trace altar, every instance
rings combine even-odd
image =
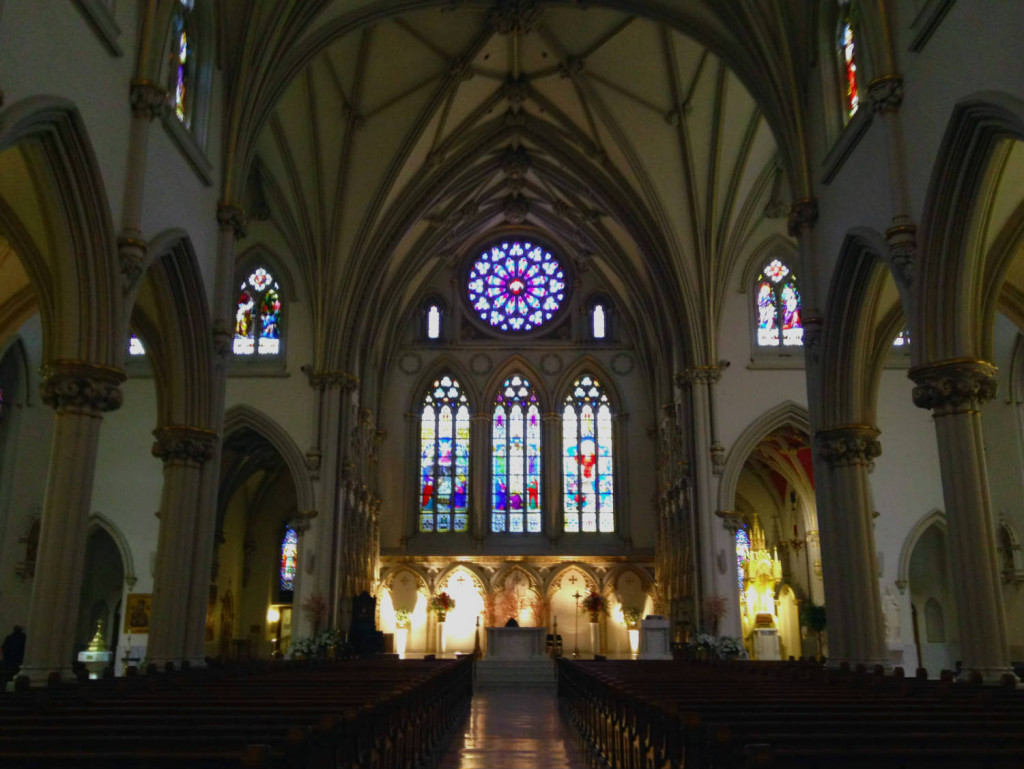
[[[486,627],[487,659],[518,660],[527,660],[544,659],[545,653],[546,627]]]

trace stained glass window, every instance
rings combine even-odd
[[[427,337],[432,340],[436,340],[440,337],[441,323],[441,313],[440,308],[436,305],[430,305],[427,312]]]
[[[606,335],[606,315],[604,306],[600,303],[593,305],[592,312],[592,334],[594,339],[604,339]]]
[[[796,277],[789,267],[778,259],[773,259],[763,269],[757,280],[756,296],[757,332],[757,345],[764,346],[799,346],[803,344],[802,305]]]
[[[576,380],[564,401],[563,416],[563,481],[564,531],[569,532],[614,532],[612,412],[608,398],[598,380],[589,374]]]
[[[188,128],[191,120],[189,109],[192,94],[194,62],[193,40],[189,39],[192,25],[192,13],[194,0],[177,0],[172,19],[171,64],[171,92],[172,103],[176,117]]]
[[[857,77],[856,48],[854,28],[851,21],[849,5],[844,3],[842,7],[842,15],[839,27],[839,55],[844,102],[847,120],[854,115],[859,105],[859,93]]]
[[[293,592],[296,573],[298,545],[297,532],[294,528],[288,527],[285,531],[281,546],[280,565],[280,583],[282,592]]]
[[[492,419],[492,520],[491,527],[493,532],[540,533],[541,526],[541,415],[537,396],[529,381],[524,377],[517,375],[506,379],[496,397]]]
[[[420,499],[419,528],[421,532],[465,532],[468,528],[468,499],[470,416],[467,398],[457,379],[450,376],[444,376],[434,381],[423,402],[420,430]]]
[[[141,340],[133,332],[129,339],[129,343],[128,352],[130,356],[144,356],[146,353],[145,348]]]
[[[523,332],[530,331],[551,320],[560,307],[565,296],[566,282],[565,274],[558,260],[542,247],[529,242],[510,241],[496,244],[481,253],[470,269],[467,292],[471,306],[480,318],[501,331]]]
[[[735,543],[737,559],[738,579],[738,586],[741,593],[744,591],[745,568],[749,557],[750,545],[749,537],[745,529],[741,528],[737,530],[735,537]]]
[[[246,280],[242,281],[236,311],[236,322],[233,346],[234,353],[238,355],[277,355],[280,351],[281,327],[281,300],[279,284],[265,268],[259,266]]]

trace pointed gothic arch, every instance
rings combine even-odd
[[[315,510],[315,495],[305,458],[290,434],[269,416],[247,404],[239,404],[228,409],[224,419],[223,434],[225,438],[242,429],[248,428],[260,434],[272,444],[284,461],[291,475],[296,492],[297,506],[300,512]]]
[[[898,563],[896,584],[900,591],[904,592],[909,584],[910,566],[911,558],[918,542],[924,534],[932,525],[937,525],[945,536],[947,528],[945,512],[935,508],[930,511],[917,521],[908,533],[901,548]]]

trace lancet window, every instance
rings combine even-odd
[[[236,321],[233,345],[234,354],[242,356],[274,356],[281,352],[282,312],[281,290],[277,281],[267,269],[261,266],[256,268],[240,285],[236,311]]]
[[[194,18],[194,0],[176,0],[172,17],[170,60],[170,92],[171,106],[177,119],[187,128],[191,125],[191,110],[193,99],[193,88],[195,83]]]
[[[505,380],[496,396],[492,417],[492,501],[491,532],[536,533],[541,532],[541,415],[537,394],[528,380],[524,376],[516,375]]]
[[[613,415],[608,397],[597,378],[588,374],[577,379],[563,402],[562,422],[563,432],[563,484],[564,528],[565,532],[613,532],[614,528]]]
[[[790,268],[776,257],[764,266],[755,283],[755,316],[757,320],[757,345],[761,347],[798,346],[803,345],[802,304],[796,276]]]
[[[420,418],[420,443],[419,530],[423,532],[465,532],[468,528],[470,414],[468,400],[457,378],[447,375],[435,380],[424,398]]]
[[[287,526],[282,539],[280,555],[280,584],[281,592],[293,592],[297,568],[298,538],[296,529]]]
[[[855,29],[852,21],[849,3],[842,3],[840,9],[840,16],[838,28],[838,60],[845,115],[846,119],[851,118],[856,112],[859,106],[860,97],[858,83],[857,57]]]

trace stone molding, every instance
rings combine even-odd
[[[351,392],[357,389],[360,379],[355,376],[342,371],[332,370],[315,370],[310,366],[304,366],[300,368],[307,376],[310,386],[320,390],[335,388],[340,388],[347,392]]]
[[[129,95],[132,114],[136,117],[151,120],[161,117],[167,105],[168,94],[166,90],[156,84],[146,80],[136,80],[131,82]]]
[[[123,404],[122,384],[126,378],[124,371],[111,367],[86,362],[61,359],[44,365],[41,369],[41,381],[40,390],[42,401],[60,413],[79,413],[97,416],[104,412],[116,410]]]
[[[246,214],[244,208],[235,204],[224,201],[220,201],[217,205],[217,219],[218,223],[222,229],[231,229],[236,240],[243,239],[246,235]]]
[[[914,403],[918,407],[932,410],[935,416],[965,413],[976,413],[985,402],[995,397],[998,384],[996,376],[998,370],[993,364],[979,359],[961,358],[913,367],[907,375],[915,384],[912,395]]]
[[[902,75],[898,74],[881,75],[873,80],[868,84],[868,95],[871,109],[874,114],[881,114],[897,111],[901,105],[904,93],[904,83]]]
[[[728,510],[717,510],[714,514],[722,520],[722,526],[729,532],[731,536],[735,537],[736,533],[745,523],[745,516],[740,512]]]
[[[896,276],[907,289],[912,288],[917,254],[916,226],[911,224],[902,224],[888,229],[885,234],[890,250],[890,256]]]
[[[155,429],[153,433],[156,439],[152,447],[152,454],[166,463],[174,461],[192,463],[199,466],[212,459],[218,438],[217,432],[208,429],[186,426],[168,426]]]
[[[843,425],[837,427],[816,431],[815,440],[820,457],[832,468],[854,465],[872,466],[874,459],[881,455],[882,449],[878,437],[880,431],[871,425]]]
[[[716,365],[689,367],[676,375],[676,381],[679,386],[683,387],[698,383],[709,384],[720,380],[722,373],[722,366]]]
[[[790,209],[787,222],[788,234],[795,238],[799,237],[803,230],[814,226],[818,219],[819,214],[817,201],[813,198],[804,198],[794,201]]]

